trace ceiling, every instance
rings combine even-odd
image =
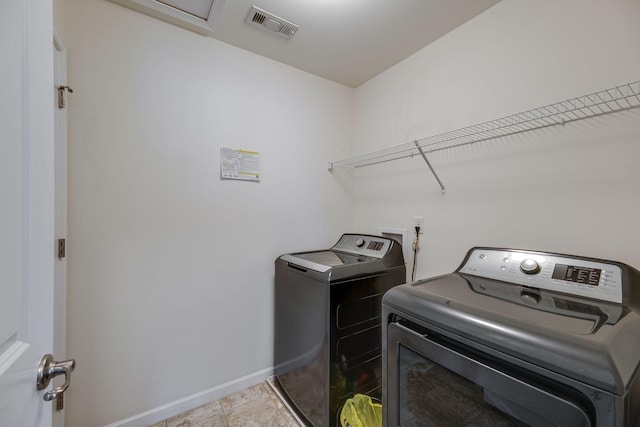
[[[111,0],[168,21],[208,35],[218,40],[339,83],[352,87],[357,87],[473,18],[501,0]],[[252,5],[300,26],[296,33],[288,40],[280,34],[245,22]],[[196,28],[190,27],[179,15],[185,15],[186,10],[190,19],[197,15],[196,19],[205,20],[207,25]],[[168,19],[162,8],[172,9],[170,14],[173,18]],[[144,2],[148,7],[139,7]],[[176,9],[182,10],[176,16]]]

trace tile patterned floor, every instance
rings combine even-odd
[[[291,414],[268,384],[264,382],[221,399],[168,419],[154,424],[148,427],[300,427],[300,425]]]

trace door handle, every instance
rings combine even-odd
[[[65,381],[63,385],[45,393],[43,397],[44,401],[49,401],[53,400],[66,391],[70,384],[70,374],[75,368],[75,359],[59,362],[54,361],[52,354],[45,354],[41,360],[37,372],[37,389],[41,390],[47,387],[52,379],[57,376],[63,374],[65,377]]]

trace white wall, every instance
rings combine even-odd
[[[69,101],[69,279],[68,354],[78,362],[67,401],[67,426],[99,426],[134,417],[128,425],[142,425],[183,407],[157,408],[203,391],[205,399],[263,380],[272,370],[273,262],[281,253],[329,247],[343,232],[352,230],[352,206],[348,188],[327,171],[328,160],[350,155],[353,90],[101,0],[66,0],[64,22],[69,61],[69,83],[75,90]],[[261,183],[219,180],[220,147],[260,150],[262,175]],[[198,403],[198,397],[182,405]],[[148,410],[150,415],[134,418]]]
[[[637,220],[640,209],[640,169],[636,161],[640,156],[640,114],[638,110],[484,142],[431,154],[431,161],[448,191],[444,196],[423,161],[417,158],[359,169],[355,173],[355,229],[374,232],[379,225],[412,227],[415,214],[425,216],[425,228],[418,260],[418,278],[449,272],[458,266],[467,250],[476,245],[536,249],[619,260],[640,268],[640,227]],[[504,0],[495,7],[355,90],[355,155],[419,139],[640,79],[640,57],[637,45],[640,38],[640,3],[636,0],[600,1],[596,0],[534,1]]]

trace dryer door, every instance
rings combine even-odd
[[[483,359],[490,360],[488,355],[461,353],[455,344],[450,345],[416,332],[400,324],[392,323],[388,326],[387,380],[385,410],[386,426],[431,426],[454,425],[495,426],[527,425],[540,426],[552,425],[571,426],[592,426],[592,421],[582,403],[574,402],[514,377],[509,373],[488,365]],[[547,389],[551,384],[547,380]]]

